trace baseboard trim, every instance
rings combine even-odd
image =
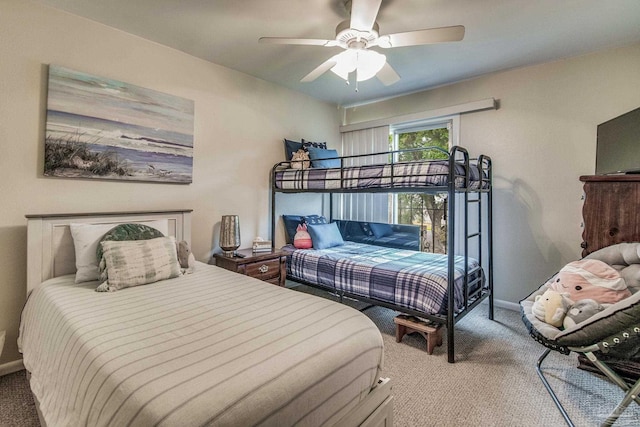
[[[512,302],[503,300],[494,299],[494,306],[514,311],[520,311],[520,305],[517,303]]]
[[[0,365],[0,376],[2,376],[14,373],[25,369],[22,358],[18,360],[10,362]]]

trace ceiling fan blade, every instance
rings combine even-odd
[[[394,69],[386,61],[382,69],[375,75],[386,87],[393,84],[400,80],[400,77]]]
[[[312,82],[327,71],[334,67],[336,65],[336,61],[333,57],[328,60],[324,62],[300,80],[302,82]]]
[[[461,25],[454,26],[426,29],[386,35],[379,37],[377,43],[378,47],[387,48],[400,47],[435,43],[459,41],[463,39],[465,32],[465,27]]]
[[[350,28],[362,31],[370,31],[373,27],[381,5],[382,0],[351,0],[351,13]]]
[[[260,43],[278,44],[295,45],[313,45],[330,47],[339,45],[336,40],[310,39],[295,38],[273,37],[261,37],[259,40]]]

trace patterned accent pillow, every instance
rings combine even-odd
[[[313,142],[302,139],[302,148],[307,151],[308,151],[309,147],[312,147],[322,149],[327,149],[327,143],[325,142]]]
[[[317,215],[307,215],[309,216],[304,216],[302,217],[305,223],[311,225],[322,224],[326,224],[328,223],[327,219],[323,216]]]
[[[360,223],[361,228],[364,234],[368,236],[372,236],[375,234],[371,230],[370,226],[368,222],[364,222]]]
[[[125,224],[121,224],[113,228],[103,236],[96,248],[96,254],[100,275],[100,280],[106,280],[106,275],[104,272],[105,267],[103,257],[103,251],[102,242],[107,241],[149,240],[153,238],[164,237],[164,234],[158,230],[148,225],[137,223],[127,223]]]
[[[162,280],[177,277],[181,274],[180,265],[177,258],[176,243],[174,236],[142,240],[112,241],[105,241],[101,242],[106,268],[107,280],[95,290],[99,292],[114,291],[122,289],[156,282]]]
[[[97,249],[103,236],[119,224],[112,223],[100,224],[86,223],[70,223],[70,229],[73,240],[75,253],[76,272],[75,283],[98,280],[100,275],[98,265],[100,260],[96,258]],[[145,221],[139,222],[154,228],[168,236],[168,220],[157,220]]]

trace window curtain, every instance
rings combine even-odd
[[[346,193],[339,195],[339,202],[335,208],[334,217],[346,220],[351,220],[390,223],[390,201],[388,193]],[[378,127],[342,133],[342,156],[347,156],[389,151],[389,126]],[[348,159],[344,166],[358,166],[370,164],[385,163],[389,162],[388,155]]]

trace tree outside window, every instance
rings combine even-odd
[[[396,200],[396,216],[398,224],[407,224],[420,225],[422,233],[422,250],[426,252],[440,253],[445,254],[447,246],[447,230],[446,215],[447,205],[446,194],[399,193]],[[396,132],[397,150],[429,147],[439,147],[448,152],[449,148],[450,133],[447,127],[436,128],[400,133]],[[427,160],[438,159],[448,159],[445,154],[436,150],[421,150],[407,153],[401,153],[398,158],[399,161]]]

